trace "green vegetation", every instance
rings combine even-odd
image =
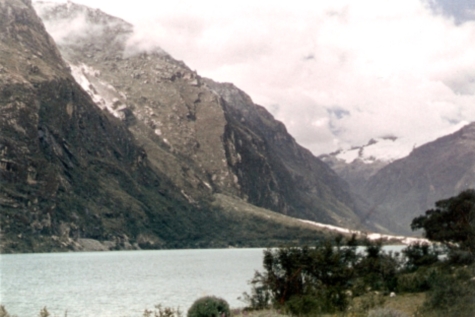
[[[430,240],[440,242],[449,248],[449,254],[453,262],[457,262],[461,264],[468,264],[475,261],[475,190],[471,189],[461,192],[458,196],[436,202],[436,208],[426,211],[425,215],[415,218],[411,225],[412,229],[424,229],[426,237]]]
[[[149,310],[145,310],[143,314],[143,317],[182,317],[183,315],[179,308],[173,309],[175,308],[165,307],[161,306],[163,305],[156,305],[154,311]]]
[[[470,243],[474,233],[475,191],[469,190],[449,199],[436,202],[437,209],[429,211],[424,215],[413,220],[413,229],[425,229],[426,236],[440,244],[414,243],[400,253],[383,252],[381,241],[365,241],[366,247],[364,252],[358,253],[356,236],[347,239],[342,236],[318,240],[312,247],[285,247],[264,250],[263,272],[256,272],[251,282],[251,293],[243,295],[249,306],[244,310],[231,313],[227,301],[214,297],[204,297],[197,300],[189,309],[187,317],[225,317],[236,316],[261,317],[300,316],[403,317],[407,316],[428,317],[473,317],[475,313],[475,258],[473,254],[474,247]],[[183,317],[179,310],[157,306],[155,311],[145,311],[143,317]],[[11,317],[4,307],[0,305],[0,317]],[[40,317],[50,316],[45,307],[40,313]]]
[[[388,308],[377,308],[377,309],[369,311],[368,317],[409,317],[408,315],[402,312]]]
[[[250,310],[259,310],[273,308],[294,316],[318,316],[328,314],[348,314],[352,316],[404,316],[408,314],[420,316],[444,316],[473,317],[475,312],[475,191],[469,189],[455,197],[437,202],[437,209],[427,211],[425,215],[413,220],[413,229],[424,229],[427,237],[440,245],[417,243],[409,246],[399,254],[386,253],[381,250],[381,242],[366,241],[366,248],[363,254],[356,253],[356,238],[346,240],[342,237],[318,242],[312,247],[288,247],[276,249],[267,249],[264,253],[264,272],[257,272],[251,281],[252,289],[250,294],[244,294]],[[404,296],[415,297],[423,292],[425,299],[415,307],[402,311],[384,305],[389,298]]]
[[[230,317],[230,311],[228,303],[223,299],[212,296],[206,296],[196,300],[192,305],[188,311],[187,317]]]

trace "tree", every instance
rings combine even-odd
[[[425,230],[425,235],[429,240],[441,242],[445,244],[453,250],[459,250],[468,252],[473,262],[475,258],[475,190],[470,189],[462,192],[457,196],[436,202],[436,208],[426,211],[425,214],[414,219],[411,224],[412,230],[421,229]]]
[[[423,267],[427,267],[432,265],[438,262],[441,251],[435,246],[425,242],[421,243],[417,242],[412,244],[405,248],[402,252],[405,256],[407,260],[404,266],[407,270],[412,272],[417,271],[418,268]]]
[[[224,299],[213,296],[206,296],[200,298],[196,300],[188,310],[187,317],[230,317],[231,313],[230,312],[229,304]]]
[[[310,315],[325,312],[344,311],[349,303],[347,292],[351,287],[351,282],[355,272],[354,268],[359,257],[356,253],[356,239],[354,235],[350,240],[343,244],[343,237],[336,237],[334,241],[328,240],[321,241],[314,247],[293,247],[265,250],[263,266],[266,272],[262,273],[257,272],[251,282],[253,288],[251,295],[245,295],[246,300],[251,304],[251,308],[258,309],[267,307],[270,300],[276,307],[287,309],[291,315]]]

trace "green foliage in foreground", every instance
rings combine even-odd
[[[423,308],[419,313],[423,316],[448,316],[471,317],[475,315],[475,190],[467,190],[455,197],[436,202],[436,209],[427,211],[425,215],[413,220],[412,229],[425,229],[426,237],[434,241],[443,243],[441,247],[422,243],[413,244],[402,251],[402,255],[382,252],[380,242],[367,241],[365,254],[356,253],[354,238],[345,242],[342,237],[331,240],[321,241],[312,247],[269,249],[264,252],[264,273],[257,272],[251,282],[252,287],[251,294],[244,294],[251,310],[273,307],[281,309],[295,316],[305,316],[348,311],[350,302],[356,297],[362,297],[360,306],[366,313],[377,305],[367,300],[368,294],[411,293],[425,292],[427,296]],[[398,312],[388,310],[377,310],[370,313],[371,316],[404,316]]]
[[[206,296],[196,300],[192,305],[188,311],[187,317],[230,317],[230,311],[228,303],[223,299],[212,296]]]
[[[264,273],[257,272],[251,282],[252,286],[251,294],[245,294],[245,298],[253,309],[260,309],[272,306],[283,308],[293,315],[306,315],[322,313],[331,313],[347,310],[352,293],[364,293],[367,288],[383,292],[389,292],[395,290],[397,283],[396,273],[399,261],[394,257],[381,251],[381,243],[367,243],[366,256],[356,253],[356,242],[354,238],[344,242],[342,237],[337,237],[334,241],[328,240],[318,243],[315,247],[268,249],[264,251]]]
[[[385,296],[393,292],[398,294],[426,292],[426,301],[420,313],[423,316],[442,316],[475,316],[475,264],[468,266],[455,266],[449,257],[442,261],[438,259],[439,249],[422,244],[415,244],[404,250],[402,255],[382,252],[379,242],[368,242],[364,253],[357,253],[353,241],[337,239],[324,241],[313,247],[268,249],[264,251],[264,272],[256,272],[251,282],[251,293],[244,296],[251,310],[259,310],[272,308],[279,309],[293,316],[314,316],[348,312],[355,299],[360,297],[358,310],[365,317],[372,309],[382,306]],[[390,310],[378,310],[372,313],[375,316],[404,316],[404,314]]]
[[[427,299],[422,310],[431,314],[430,316],[444,317],[446,316],[469,317],[475,316],[475,265],[468,266],[454,267],[455,266],[444,267],[440,274],[435,275],[430,284],[430,288],[427,293]]]
[[[433,241],[442,242],[453,251],[448,255],[462,264],[468,264],[475,261],[475,190],[471,189],[462,192],[457,196],[442,200],[436,202],[436,208],[426,211],[425,214],[414,219],[411,225],[412,229],[423,229],[427,238]]]

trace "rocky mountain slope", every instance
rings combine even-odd
[[[236,184],[230,188],[238,189],[235,179],[224,166],[225,151],[216,151],[212,148],[224,132],[223,126],[207,121],[206,102],[220,100],[213,92],[183,94],[196,101],[196,112],[181,113],[188,104],[178,97],[169,107],[181,109],[159,117],[145,107],[135,113],[115,100],[110,111],[101,110],[86,91],[77,84],[71,73],[70,66],[64,62],[52,38],[47,34],[43,24],[36,14],[29,0],[0,0],[0,229],[0,248],[2,252],[69,250],[81,250],[99,239],[105,248],[133,248],[222,247],[230,245],[274,245],[284,241],[301,240],[311,241],[321,235],[320,231],[299,221],[247,204],[242,200],[228,201],[228,209],[223,208],[211,194],[225,184]],[[184,130],[192,128],[179,125],[182,120],[203,123],[190,140],[184,132],[179,141],[167,127],[168,119]],[[192,79],[180,78],[178,86],[169,92],[166,88],[148,87],[163,90],[165,99],[187,89],[196,87]],[[155,56],[160,60],[169,61],[166,66],[178,72],[184,66],[164,56]],[[198,137],[206,131],[219,129],[222,133],[210,140]],[[168,133],[169,141],[159,137],[159,128]],[[195,163],[191,156],[208,155]],[[151,103],[159,109],[161,100],[155,100]],[[222,109],[217,109],[217,113],[224,117]],[[169,167],[172,172],[163,173]]]
[[[82,32],[59,33],[58,37],[59,49],[72,68],[74,76],[90,94],[99,106],[122,120],[144,147],[153,166],[171,178],[175,185],[181,189],[190,202],[218,193],[236,196],[249,203],[291,216],[353,227],[357,220],[353,211],[355,207],[347,186],[332,170],[296,143],[286,130],[282,123],[276,121],[265,109],[254,104],[246,94],[230,84],[220,84],[201,77],[181,62],[175,60],[158,47],[141,53],[133,40],[133,27],[126,22],[98,11],[70,3],[61,5],[36,2],[36,10],[54,36],[56,29],[65,30],[71,21],[84,21]]]
[[[411,234],[410,224],[413,218],[424,213],[428,209],[433,208],[435,202],[455,195],[468,188],[475,188],[475,123],[471,123],[455,133],[438,139],[417,148],[407,157],[396,161],[388,165],[369,178],[366,184],[361,191],[370,204],[374,213],[368,216],[394,231],[403,234]]]
[[[68,3],[63,5],[37,4],[36,9],[50,28],[75,19],[87,21],[82,27],[58,39],[60,51],[36,14],[29,0],[0,0],[0,217],[1,229],[0,246],[3,252],[81,250],[94,239],[102,241],[106,248],[137,248],[203,247],[237,245],[274,245],[282,241],[310,241],[322,234],[315,227],[255,206],[264,207],[281,213],[341,225],[357,224],[351,196],[345,183],[324,164],[298,145],[281,124],[263,109],[253,104],[249,97],[231,85],[214,83],[201,77],[159,49],[147,53],[135,51],[126,44],[133,28],[123,21],[94,10]]]

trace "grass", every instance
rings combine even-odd
[[[410,316],[414,316],[422,306],[424,301],[426,297],[426,293],[411,293],[409,294],[404,294],[396,296],[397,297],[388,298],[384,306],[390,308],[401,311],[406,313]]]
[[[401,312],[409,316],[420,316],[420,310],[426,297],[425,293],[415,293],[399,295],[394,297],[384,296],[373,293],[369,293],[362,296],[353,298],[349,310],[343,313],[329,314],[323,314],[319,316],[326,317],[367,317],[370,310],[378,308],[386,308]],[[271,309],[255,311],[248,311],[237,309],[232,311],[234,317],[287,317],[291,315],[279,310]],[[372,302],[375,305],[371,305]]]

